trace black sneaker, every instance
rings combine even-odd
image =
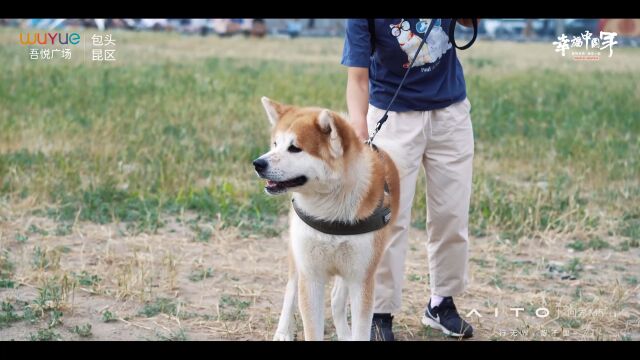
[[[373,316],[371,331],[371,341],[394,341],[394,335],[392,329],[392,325],[393,315],[386,313],[375,313]]]
[[[460,317],[453,301],[452,297],[445,297],[439,305],[433,308],[431,306],[431,301],[429,301],[426,311],[422,318],[422,324],[426,326],[440,330],[449,336],[467,338],[473,335],[473,327]]]

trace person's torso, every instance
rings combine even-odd
[[[391,109],[393,111],[420,111],[438,109],[462,100],[466,97],[466,87],[461,66],[457,58],[455,49],[449,41],[448,34],[452,19],[375,19],[375,49],[370,68],[370,103],[377,107],[386,109],[421,43],[429,24],[433,20],[434,25]]]

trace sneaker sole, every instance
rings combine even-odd
[[[449,336],[456,337],[465,337],[465,336],[466,335],[453,332],[447,329],[443,326],[425,315],[423,315],[421,323],[425,326],[430,327],[441,331],[445,334]],[[472,336],[468,336],[466,337],[471,337]]]

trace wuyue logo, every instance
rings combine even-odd
[[[76,32],[69,33],[51,32],[19,33],[19,40],[21,45],[25,45],[30,60],[43,60],[48,61],[59,57],[66,60],[71,60],[72,52],[81,51],[86,61],[87,43],[90,39],[92,44],[89,49],[92,61],[109,62],[116,60],[116,41],[111,34],[93,34],[93,36],[87,36],[83,43],[84,47],[78,47],[74,45],[81,44],[81,35]]]
[[[20,33],[20,44],[25,45],[76,45],[80,43],[80,34],[76,33],[77,32],[63,34],[58,32],[52,33],[34,33],[28,32],[26,33]]]

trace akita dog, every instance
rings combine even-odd
[[[399,199],[399,176],[397,168],[389,153],[361,142],[347,120],[337,113],[324,109],[280,104],[263,96],[262,102],[272,126],[271,150],[253,161],[257,174],[266,181],[265,191],[272,196],[292,192],[292,204],[290,213],[289,274],[282,310],[274,340],[293,340],[295,325],[293,316],[296,297],[303,324],[305,340],[324,340],[324,287],[331,276],[336,277],[331,296],[331,309],[339,340],[369,340],[373,313],[374,275],[388,241],[387,233],[397,214]],[[352,330],[347,322],[347,298],[351,304]]]

